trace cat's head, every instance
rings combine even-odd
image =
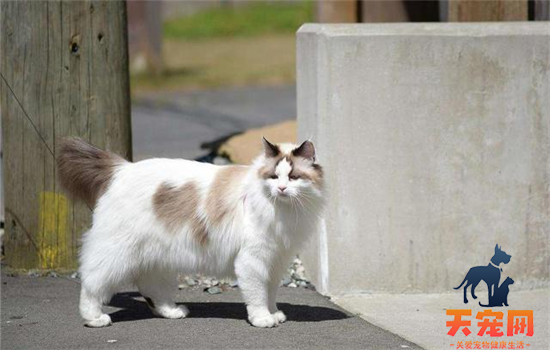
[[[263,137],[264,155],[258,159],[258,175],[261,181],[265,192],[269,197],[285,202],[293,202],[294,198],[302,204],[307,204],[309,200],[320,198],[322,194],[323,186],[323,171],[321,166],[316,163],[315,148],[312,142],[308,140],[299,145],[286,143],[280,144],[272,144]]]

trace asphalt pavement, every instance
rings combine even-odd
[[[78,312],[79,280],[66,277],[33,277],[25,275],[12,276],[3,269],[1,283],[1,312],[0,345],[1,349],[235,349],[418,349],[418,346],[345,311],[311,289],[281,287],[279,294],[279,308],[287,314],[288,322],[271,329],[257,329],[247,322],[246,311],[238,288],[212,296],[200,289],[186,289],[179,291],[176,300],[190,308],[190,315],[186,319],[170,320],[153,317],[142,297],[132,288],[115,295],[106,309],[114,323],[111,327],[96,329],[84,327]],[[132,111],[134,159],[138,160],[153,157],[176,157],[195,159],[206,156],[210,150],[201,148],[202,144],[212,142],[245,130],[296,118],[295,86],[241,88],[188,92],[166,92],[133,98]]]
[[[212,142],[247,130],[296,118],[296,90],[294,85],[277,87],[250,87],[182,92],[155,92],[133,97],[132,102],[132,126],[134,159],[139,160],[154,157],[162,157],[196,159],[208,154],[209,150],[201,148],[202,144]]]
[[[178,292],[176,300],[186,305],[191,311],[186,319],[172,320],[157,318],[151,314],[140,294],[131,288],[114,296],[107,309],[113,321],[113,325],[107,328],[95,329],[85,327],[78,313],[79,280],[66,277],[51,277],[9,276],[3,270],[1,286],[1,346],[3,350],[22,349],[251,349],[420,349],[416,345],[401,338],[343,310],[311,289],[280,287],[279,308],[287,314],[288,322],[271,329],[256,328],[247,323],[245,307],[238,288],[218,294],[211,295],[200,289],[184,289]]]

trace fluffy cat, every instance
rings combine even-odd
[[[121,286],[131,283],[136,284],[154,315],[166,318],[184,318],[189,312],[184,305],[176,306],[172,297],[176,289],[176,276],[180,273],[199,273],[221,277],[237,278],[245,302],[250,323],[257,327],[272,327],[285,321],[287,317],[276,307],[276,295],[280,280],[290,259],[311,234],[316,231],[323,204],[323,170],[315,161],[315,147],[309,140],[299,146],[291,144],[274,145],[263,138],[264,151],[251,166],[219,166],[180,159],[151,159],[132,163],[77,138],[66,138],[61,142],[58,160],[59,175],[62,185],[74,196],[82,199],[94,207],[92,228],[83,235],[80,265],[81,281],[80,312],[88,327],[103,327],[111,324],[110,316],[102,312],[102,307]]]

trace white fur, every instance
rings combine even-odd
[[[220,167],[186,160],[152,159],[134,163],[123,163],[116,171],[110,187],[98,201],[93,216],[93,227],[84,235],[80,261],[82,284],[80,311],[88,326],[103,327],[111,324],[110,317],[100,309],[121,286],[131,283],[136,284],[143,295],[153,299],[155,315],[167,318],[184,318],[189,312],[184,306],[177,307],[171,295],[176,289],[176,277],[179,273],[188,274],[199,273],[212,276],[237,278],[247,308],[249,321],[256,327],[272,327],[285,321],[286,317],[276,306],[277,288],[289,261],[309,235],[316,231],[322,203],[322,192],[308,180],[289,180],[289,165],[281,162],[276,171],[279,178],[263,180],[256,174],[264,162],[262,155],[250,167],[240,186],[232,189],[231,198],[237,198],[234,219],[217,226],[208,226],[208,243],[202,247],[186,225],[176,233],[166,231],[165,226],[154,214],[152,198],[162,182],[179,186],[193,180],[198,186],[204,199]],[[286,186],[285,194],[277,192],[280,185]],[[199,211],[206,217],[205,209],[201,206]],[[288,150],[297,146],[287,145]]]

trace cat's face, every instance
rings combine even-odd
[[[276,145],[272,144],[264,138],[263,140],[265,152],[265,157],[262,165],[259,171],[259,175],[263,182],[264,190],[268,196],[278,201],[294,203],[299,206],[303,206],[307,207],[308,202],[312,199],[320,197],[323,184],[323,172],[321,166],[315,163],[315,149],[313,145],[310,141],[306,141],[299,146],[291,144],[284,144]]]

